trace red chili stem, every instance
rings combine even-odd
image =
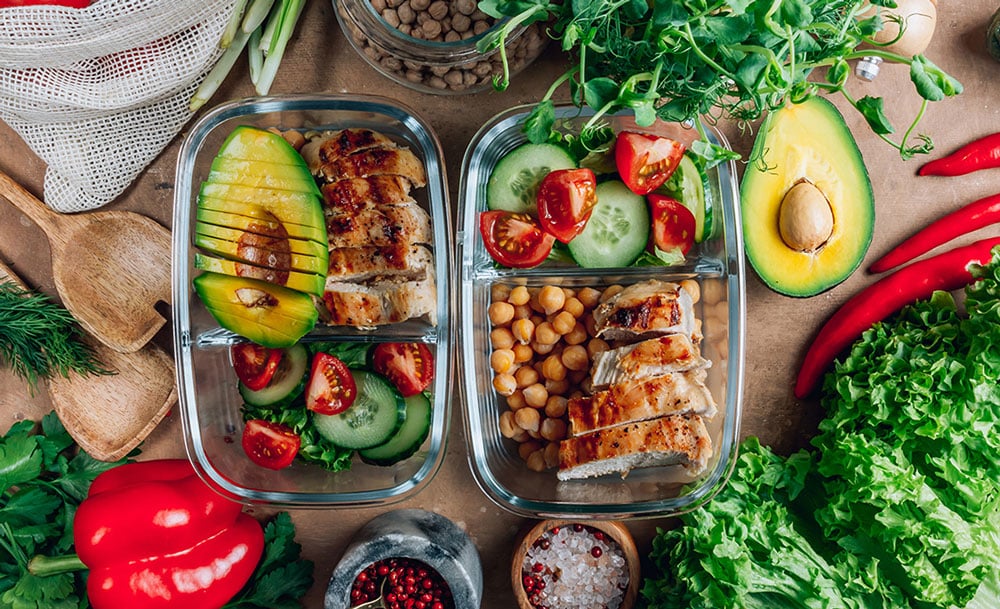
[[[918,170],[918,175],[925,176],[954,176],[963,175],[979,170],[1000,167],[1000,133],[995,133],[976,140],[965,145],[951,154],[927,163]]]
[[[1000,193],[973,202],[940,218],[914,234],[871,265],[868,270],[873,273],[880,273],[905,263],[952,239],[993,224],[1000,223]]]
[[[929,297],[937,290],[950,291],[960,288],[974,280],[968,266],[975,264],[984,264],[991,260],[991,250],[1000,244],[1000,237],[992,237],[914,263],[886,276],[863,290],[844,303],[822,327],[806,353],[795,384],[794,392],[797,399],[805,398],[815,390],[831,363],[871,326],[897,312],[904,306]]]

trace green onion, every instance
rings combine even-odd
[[[259,95],[267,95],[275,77],[287,44],[291,37],[305,4],[304,0],[282,0],[283,8],[280,24],[271,42],[270,48],[264,61],[259,80],[256,84],[256,90]]]
[[[268,16],[270,12],[275,0],[251,0],[243,19],[241,26],[244,32],[250,33],[258,29]]]
[[[227,47],[214,67],[209,72],[196,91],[189,104],[189,108],[192,112],[202,107],[218,89],[235,64],[247,43],[249,36],[240,29],[236,33],[232,43]]]

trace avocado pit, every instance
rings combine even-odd
[[[834,224],[833,208],[824,193],[809,180],[802,179],[795,183],[785,194],[780,205],[778,221],[779,232],[782,240],[789,248],[799,252],[814,252],[821,248],[832,236]]]

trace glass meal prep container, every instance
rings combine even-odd
[[[392,466],[370,466],[354,456],[350,470],[334,472],[297,459],[290,467],[275,471],[252,464],[241,446],[242,402],[229,352],[239,337],[220,327],[193,290],[192,279],[201,272],[194,267],[194,215],[200,188],[223,141],[239,125],[306,132],[365,127],[387,135],[398,144],[409,147],[424,164],[428,185],[412,190],[412,197],[430,213],[433,243],[450,244],[451,225],[445,171],[440,143],[425,121],[409,109],[385,98],[364,96],[289,96],[251,99],[226,103],[210,111],[189,130],[178,157],[173,225],[173,322],[179,396],[186,451],[202,478],[221,493],[240,502],[295,507],[331,507],[388,504],[407,498],[429,483],[443,461],[451,404],[453,373],[451,345],[450,247],[432,245],[437,307],[429,317],[366,329],[327,326],[320,322],[301,341],[357,342],[372,343],[401,341],[426,343],[433,354],[435,375],[428,389],[433,395],[430,434],[416,454]]]
[[[541,518],[614,519],[669,516],[693,509],[709,500],[727,480],[735,461],[742,405],[744,342],[744,269],[740,217],[734,164],[723,164],[708,170],[709,196],[714,209],[712,231],[688,253],[683,264],[602,269],[582,268],[571,263],[549,260],[534,268],[516,269],[498,266],[486,250],[478,227],[478,215],[486,209],[487,182],[494,167],[504,155],[526,141],[522,126],[532,107],[519,106],[500,113],[481,128],[468,146],[463,163],[458,214],[459,238],[459,343],[463,378],[464,413],[471,469],[479,486],[495,503],[518,515]],[[601,290],[614,285],[626,286],[652,279],[673,282],[696,280],[701,295],[694,305],[695,317],[701,320],[701,354],[712,362],[705,383],[719,410],[706,424],[714,447],[707,469],[694,478],[678,465],[633,469],[624,478],[618,474],[560,481],[550,461],[545,471],[532,471],[518,450],[518,443],[503,434],[498,420],[509,407],[493,385],[491,323],[487,312],[495,291],[502,294],[522,284],[530,289],[551,285],[578,290],[587,287]],[[625,114],[606,118],[614,132],[626,130],[654,133],[690,144],[698,137],[697,130],[678,124],[658,123],[652,127],[640,128]],[[593,115],[589,110],[563,105],[555,113],[563,131],[576,132]],[[710,128],[709,137],[726,146],[722,134]]]

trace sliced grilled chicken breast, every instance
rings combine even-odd
[[[709,433],[700,415],[671,415],[647,421],[624,424],[564,440],[559,444],[559,469],[557,476],[559,480],[579,479],[617,473],[624,477],[633,469],[645,467],[675,465],[683,466],[692,477],[704,471],[713,452]]]
[[[316,136],[309,139],[302,147],[300,152],[313,174],[317,176],[322,165],[360,151],[376,147],[393,148],[398,145],[391,139],[382,133],[367,129],[342,129],[344,130],[325,131]]]
[[[595,388],[600,389],[623,381],[643,379],[670,373],[710,367],[711,362],[701,356],[699,347],[687,334],[669,334],[595,354],[592,367],[592,383]]]
[[[351,212],[333,212],[328,210],[325,216],[329,249],[369,246],[383,247],[427,243],[431,240],[430,215],[415,202],[400,205],[382,205],[365,207]]]
[[[426,185],[426,177],[422,163],[409,148],[371,148],[321,164],[318,170],[318,176],[329,182],[347,179],[364,178],[380,175],[390,175],[401,176],[407,179],[415,186],[421,187]]]
[[[692,298],[678,284],[656,280],[650,280],[628,286],[594,310],[596,335],[606,340],[633,340],[671,333],[681,333],[690,336],[695,332],[695,318]]]
[[[410,194],[412,184],[405,177],[397,175],[375,175],[364,178],[357,178],[340,180],[322,185],[321,190],[325,207],[328,211],[350,213],[370,206],[406,204],[412,201]]]
[[[427,316],[433,323],[436,304],[435,281],[429,268],[426,277],[410,281],[377,281],[367,284],[344,282],[328,282],[323,297],[324,321],[331,325],[351,326],[364,328],[399,322]]]
[[[363,282],[376,278],[396,278],[404,280],[421,278],[432,264],[432,255],[428,248],[420,245],[404,245],[380,247],[363,247],[341,248],[330,250],[328,263],[327,282]]]
[[[717,413],[716,403],[705,385],[706,370],[699,369],[690,371],[670,373],[641,380],[626,381],[612,385],[606,390],[596,392],[590,396],[569,399],[567,408],[570,435],[576,436],[626,423],[653,419],[664,415],[697,414],[709,419]]]

